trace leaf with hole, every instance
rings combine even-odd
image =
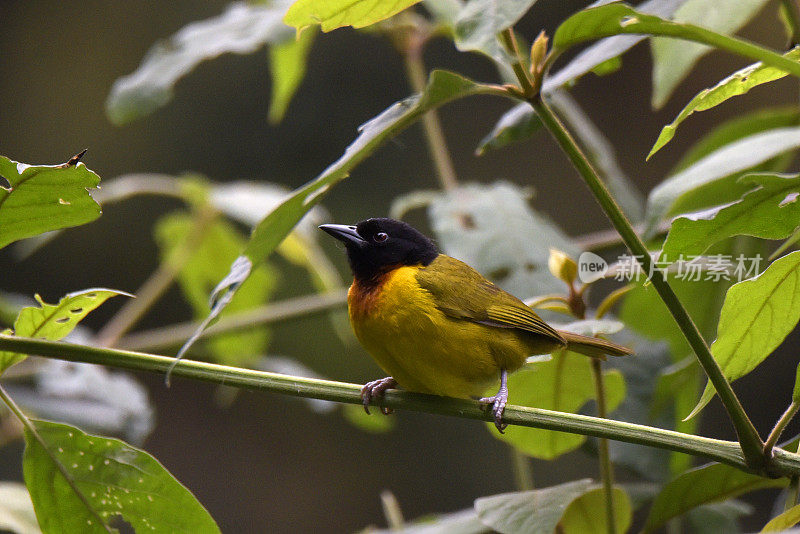
[[[34,296],[41,307],[25,307],[19,313],[14,324],[14,336],[53,340],[60,340],[69,334],[85,316],[111,297],[121,295],[134,297],[130,294],[122,291],[98,288],[71,293],[65,296],[55,305],[45,303],[38,294]],[[9,367],[25,359],[26,355],[10,352],[0,351],[0,374]]]
[[[700,58],[713,49],[696,43],[688,43],[666,38],[657,38],[651,40],[653,60],[653,93],[652,100],[654,108],[661,108],[675,89],[688,74]],[[725,35],[731,35],[740,29],[762,9],[768,0],[689,0],[674,12],[673,21],[680,23],[692,23]]]
[[[591,360],[585,356],[569,352],[555,354],[550,361],[533,364],[511,375],[508,380],[509,396],[509,404],[514,404],[571,413],[575,413],[590,400],[595,399],[595,389]],[[511,426],[506,429],[504,434],[499,434],[493,424],[486,424],[493,435],[525,454],[541,459],[550,460],[577,448],[585,441],[586,437],[581,435],[555,431],[517,426]],[[607,411],[612,412],[625,397],[625,384],[622,374],[617,370],[611,370],[603,373],[605,379]]]
[[[68,425],[32,420],[34,431],[25,428],[26,446],[23,461],[24,478],[31,495],[39,524],[45,534],[71,532],[109,532],[120,518],[138,532],[155,531],[205,533],[218,533],[219,529],[209,514],[190,492],[182,485],[152,456],[117,439],[90,435]]]
[[[289,8],[283,20],[286,24],[295,28],[300,31],[311,26],[319,25],[324,33],[341,27],[350,26],[357,28],[366,27],[386,19],[418,3],[421,0],[397,0],[390,2],[379,0],[297,0]]]
[[[783,487],[789,483],[787,479],[771,479],[744,472],[737,468],[720,464],[712,464],[685,472],[667,484],[653,502],[643,532],[653,532],[668,521],[685,513],[701,505],[726,500],[757,489]]]
[[[756,277],[733,285],[728,291],[721,311],[716,341],[711,346],[712,354],[728,380],[732,381],[749,373],[773,352],[794,328],[800,319],[800,251],[795,251],[773,262],[766,270]],[[693,417],[714,397],[715,389],[709,381],[699,402],[687,418]]]
[[[739,235],[745,235],[774,240],[788,238],[800,224],[800,205],[797,201],[800,194],[800,175],[753,174],[744,176],[739,179],[739,183],[756,186],[738,201],[700,212],[682,215],[674,220],[662,249],[662,258],[675,261],[681,254],[685,257],[702,255],[712,244],[729,237]]]
[[[664,126],[646,159],[648,159],[664,146],[673,138],[678,127],[682,122],[695,112],[705,111],[713,108],[736,96],[745,94],[755,87],[780,79],[788,75],[785,71],[771,66],[767,66],[759,62],[735,72],[718,83],[713,87],[704,90],[699,93],[685,106],[674,120],[668,125]],[[796,48],[783,56],[796,62],[800,57],[800,49]]]
[[[100,178],[82,163],[77,161],[80,155],[63,164],[57,165],[30,165],[14,161],[0,155],[0,249],[17,240],[35,236],[49,231],[86,224],[98,218],[102,210],[87,191],[98,187]]]
[[[222,15],[189,24],[168,39],[158,43],[151,48],[136,71],[115,81],[106,102],[106,112],[112,123],[121,125],[147,115],[169,102],[173,96],[173,89],[178,80],[190,72],[201,63],[226,53],[247,54],[254,52],[266,44],[280,44],[294,39],[294,32],[281,21],[290,1],[279,0],[270,4],[237,2],[231,3]]]
[[[584,479],[546,488],[482,497],[475,500],[474,506],[480,520],[485,524],[501,534],[552,534],[570,504],[595,486],[591,480]]]
[[[459,75],[445,71],[433,71],[423,92],[396,103],[363,125],[359,130],[360,134],[340,158],[326,169],[316,178],[293,192],[268,214],[254,229],[242,255],[233,262],[230,272],[213,290],[210,299],[211,311],[192,336],[183,346],[176,357],[176,363],[225,307],[243,281],[250,275],[254,264],[259,264],[278,246],[309,210],[319,203],[331,187],[347,177],[350,171],[388,139],[394,136],[421,117],[425,112],[458,98],[479,94],[497,92],[497,87],[476,83]]]

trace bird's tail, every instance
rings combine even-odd
[[[564,331],[559,331],[559,333],[567,342],[567,349],[593,358],[606,359],[606,355],[617,356],[623,356],[632,354],[632,350],[628,348],[603,339],[585,336]]]

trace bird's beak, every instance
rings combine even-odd
[[[335,224],[324,224],[319,226],[319,228],[339,240],[347,244],[350,243],[360,246],[364,245],[367,242],[358,234],[356,226]]]

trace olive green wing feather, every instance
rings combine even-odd
[[[541,318],[520,300],[495,285],[465,263],[445,255],[439,255],[431,264],[419,270],[416,276],[418,284],[433,296],[437,306],[442,312],[451,317],[468,320],[500,328],[513,328],[545,336],[566,343],[557,331],[544,322]]]

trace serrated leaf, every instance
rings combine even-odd
[[[227,273],[231,263],[238,255],[244,245],[244,239],[233,226],[222,220],[217,220],[203,230],[201,237],[178,273],[177,280],[184,295],[194,311],[195,317],[202,318],[210,312],[207,296],[216,283]],[[218,362],[228,365],[247,366],[256,360],[265,350],[269,340],[269,330],[262,326],[242,331],[223,334],[208,340],[207,345]],[[167,262],[180,251],[191,236],[195,224],[193,216],[186,213],[174,213],[160,218],[154,229],[156,241],[159,245],[163,261]],[[276,273],[262,264],[253,271],[233,298],[227,308],[227,312],[244,311],[266,303],[274,290]]]
[[[8,182],[9,187],[4,187],[0,178],[0,248],[20,239],[36,236],[45,232],[85,224],[99,218],[102,209],[92,198],[87,189],[98,188],[100,178],[75,158],[64,164],[56,165],[30,165],[14,161],[4,156],[0,156],[0,176]]]
[[[577,54],[569,63],[555,73],[545,78],[542,90],[545,94],[570,83],[600,66],[616,59],[621,55],[647,37],[643,35],[621,35],[603,39]],[[685,0],[649,0],[636,7],[638,11],[665,18],[670,17],[673,13]]]
[[[157,531],[195,533],[218,533],[219,529],[209,514],[187,489],[183,486],[152,456],[119,440],[86,434],[71,426],[43,421],[33,421],[36,435],[25,429],[26,447],[23,460],[23,472],[43,533],[86,532],[108,532],[116,518],[120,517],[138,532]]]
[[[745,176],[739,179],[739,183],[757,186],[738,201],[700,212],[682,215],[674,220],[662,250],[662,257],[674,261],[682,254],[686,256],[698,256],[718,241],[736,235],[746,235],[767,239],[781,239],[789,237],[800,224],[800,202],[796,202],[800,194],[800,175],[755,174]]]
[[[535,364],[511,375],[508,380],[509,394],[509,404],[514,404],[571,413],[575,413],[587,402],[595,398],[595,391],[592,367],[590,360],[584,356],[569,352],[555,354],[552,360]],[[585,436],[555,431],[514,426],[507,428],[504,434],[498,433],[493,424],[486,424],[494,436],[528,455],[542,459],[550,460],[579,447],[586,440]],[[615,369],[603,373],[605,378],[607,410],[611,413],[625,397],[625,383],[621,373]]]
[[[319,25],[324,33],[341,27],[350,26],[357,28],[366,27],[386,19],[418,3],[421,0],[395,0],[388,2],[381,0],[296,0],[288,10],[283,20],[286,24],[295,28],[299,31],[311,26]]]
[[[756,277],[733,285],[728,291],[720,315],[717,338],[711,347],[711,352],[727,379],[731,381],[746,375],[771,354],[794,328],[800,318],[800,251],[795,251],[775,261],[762,273]],[[694,417],[713,397],[716,391],[709,381],[698,404],[687,418]]]
[[[783,153],[800,147],[800,127],[778,128],[754,134],[731,143],[715,151],[689,167],[668,178],[652,190],[648,198],[645,236],[652,236],[662,218],[675,213],[680,209],[698,209],[738,199],[748,188],[736,183],[737,173],[747,170],[772,158]],[[714,195],[709,194],[709,188],[713,188]],[[695,200],[691,196],[699,196],[700,200]]]
[[[28,337],[40,339],[59,340],[68,335],[86,315],[99,306],[109,298],[116,295],[134,296],[122,291],[99,288],[94,288],[68,294],[55,305],[45,303],[39,295],[34,296],[41,306],[23,308],[18,315],[14,324],[14,335],[22,337]],[[25,359],[26,355],[17,353],[0,351],[0,374],[9,367]]]
[[[508,291],[522,298],[531,296],[531,290],[539,294],[560,293],[564,291],[564,284],[548,273],[549,248],[556,248],[575,258],[581,254],[579,248],[549,219],[531,208],[525,190],[511,183],[497,182],[489,185],[471,184],[435,195],[428,209],[431,225],[439,244],[446,253],[467,263]],[[496,206],[504,206],[501,211]]]
[[[675,89],[691,70],[699,59],[713,49],[709,47],[694,43],[679,42],[673,39],[655,38],[651,41],[653,60],[653,89],[652,102],[654,108],[661,108]],[[693,23],[722,34],[731,35],[741,28],[762,9],[768,0],[687,0],[674,14],[673,21],[681,23]]]
[[[800,505],[795,505],[772,519],[764,526],[760,532],[782,532],[796,525],[800,522]]]
[[[789,60],[774,52],[746,41],[727,36],[690,24],[675,22],[637,11],[622,3],[613,3],[595,7],[590,7],[573,15],[561,24],[556,31],[553,38],[554,49],[561,51],[586,41],[621,34],[640,34],[671,37],[709,45],[780,68],[800,78],[800,63]]]
[[[705,111],[713,108],[736,96],[744,95],[754,87],[783,78],[789,74],[781,69],[764,65],[759,62],[735,72],[718,83],[713,87],[704,90],[697,94],[681,111],[672,123],[663,127],[655,143],[646,159],[652,156],[672,139],[679,125],[686,119],[695,112]],[[800,58],[800,49],[796,48],[783,56],[796,61]]]
[[[271,99],[268,118],[271,123],[275,124],[281,121],[297,89],[305,75],[307,58],[317,32],[311,31],[304,31],[296,39],[277,44],[269,48],[269,57],[272,83],[271,92]]]
[[[496,58],[502,57],[501,47],[497,41],[497,35],[504,30],[513,26],[530,8],[537,0],[508,0],[500,2],[496,0],[467,0],[457,17],[455,25],[455,39],[456,47],[462,51],[479,51]]]
[[[564,513],[559,525],[562,532],[570,534],[592,534],[600,532],[609,532],[605,506],[606,495],[602,487],[585,493],[571,503]],[[612,532],[624,533],[628,531],[632,521],[632,508],[630,499],[623,489],[616,487],[613,492],[615,527]]]
[[[690,510],[704,504],[726,500],[757,489],[787,486],[788,479],[771,479],[744,472],[736,468],[720,464],[712,464],[688,471],[667,484],[655,499],[652,506],[644,528],[644,532],[652,532],[671,519],[682,515]]]
[[[552,534],[570,504],[594,486],[590,479],[584,479],[546,488],[522,492],[509,493],[479,498],[475,500],[475,509],[480,520],[486,525],[503,534]]]
[[[157,43],[151,48],[136,71],[115,81],[106,102],[106,113],[113,124],[122,125],[151,113],[171,100],[175,83],[195,68],[200,63],[226,53],[247,54],[254,52],[268,43],[282,43],[294,38],[294,31],[281,22],[290,0],[277,0],[271,4],[234,2],[219,16],[189,24],[165,41]]]
[[[233,262],[230,273],[215,287],[210,299],[211,312],[181,349],[176,357],[176,363],[227,304],[243,281],[249,276],[254,264],[259,264],[274,250],[309,210],[319,203],[332,186],[344,179],[353,168],[375,150],[386,140],[397,134],[418,119],[426,112],[454,99],[485,92],[491,92],[494,88],[474,82],[457,74],[438,70],[432,72],[425,90],[420,94],[414,95],[396,103],[363,125],[359,130],[360,134],[340,158],[326,169],[315,179],[296,190],[267,215],[254,229],[243,254]]]

